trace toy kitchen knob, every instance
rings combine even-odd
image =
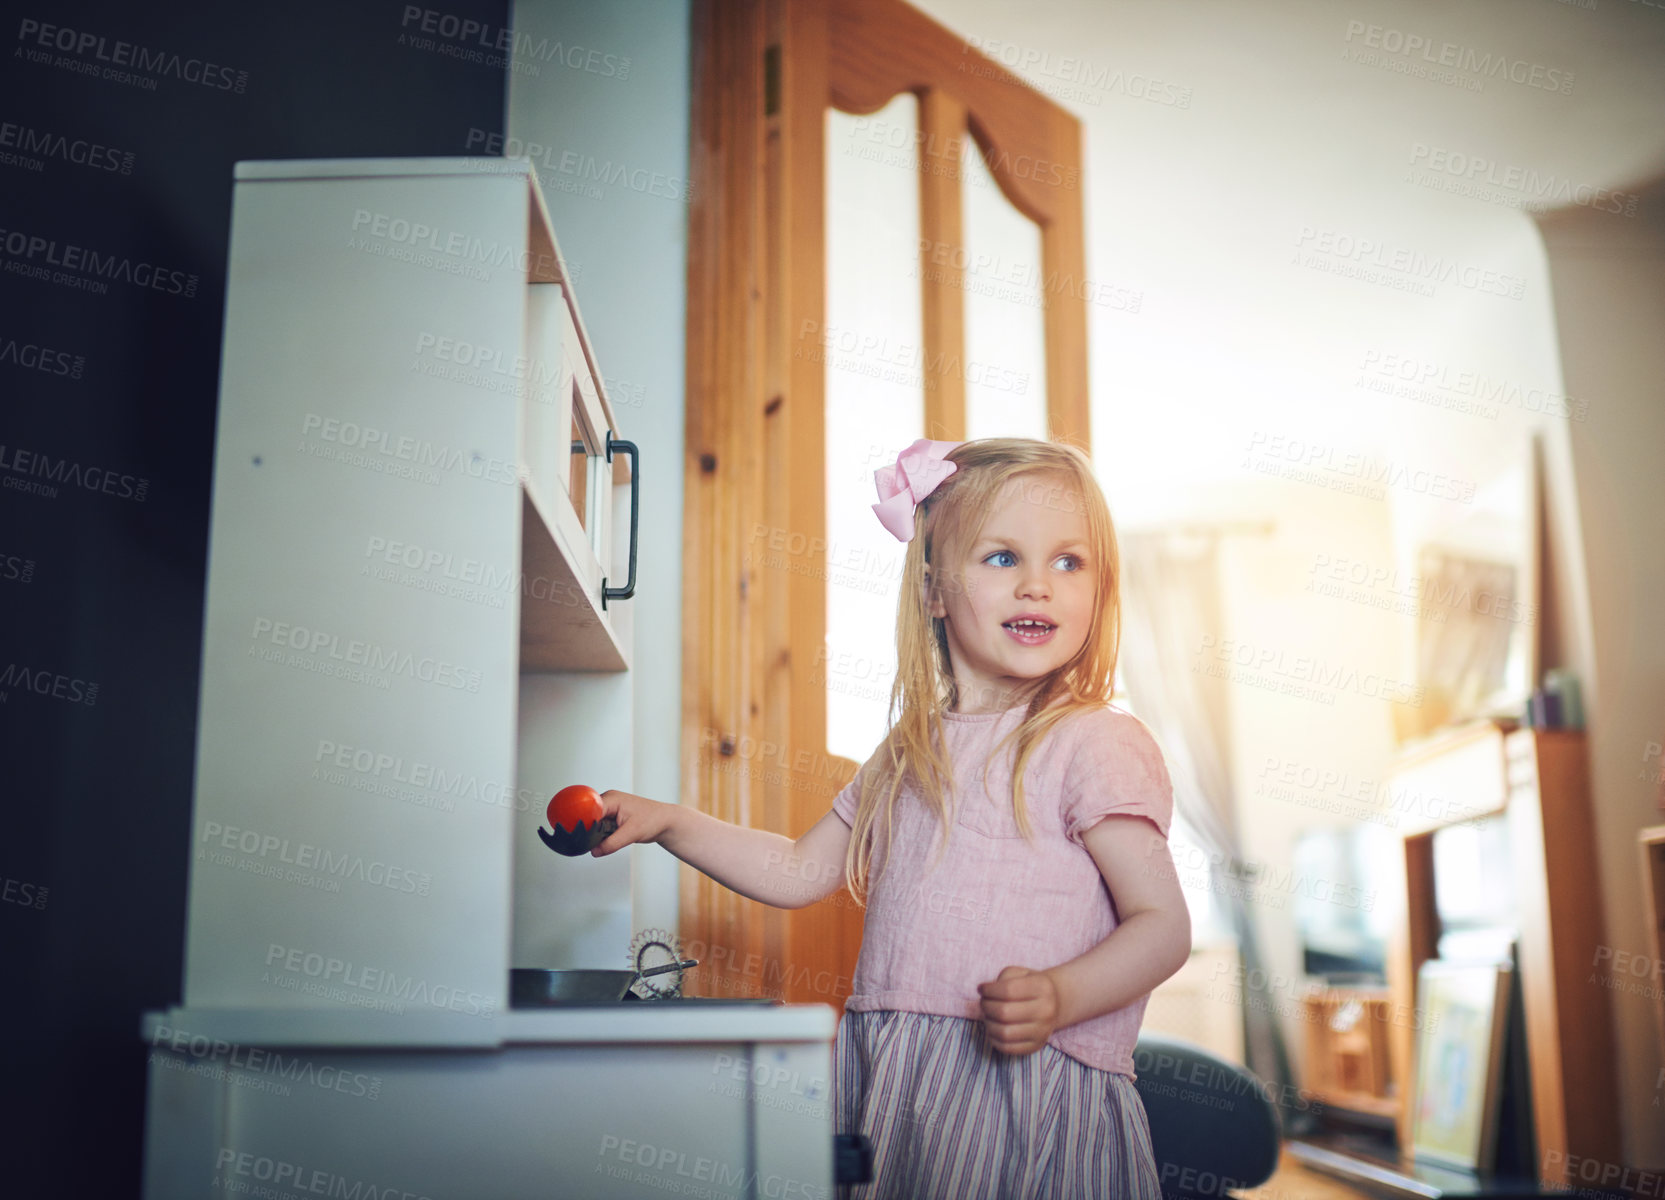
[[[571,857],[586,854],[618,828],[616,819],[605,815],[605,807],[596,790],[585,785],[574,785],[562,789],[555,794],[548,807],[546,814],[553,833],[539,827],[538,834],[545,845],[558,854]]]

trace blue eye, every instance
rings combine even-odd
[[[1005,558],[1013,561],[1006,563],[995,564],[997,565],[1015,565],[1015,555],[1010,550],[1000,550],[992,553],[983,560],[986,564],[997,558]]]
[[[1068,570],[1073,574],[1086,568],[1087,564],[1076,554],[1058,554],[1056,561],[1063,561],[1068,558],[1074,566]],[[1015,565],[1017,556],[1008,549],[998,549],[984,559],[984,563],[990,563],[998,558],[1014,559]],[[1003,563],[997,563],[996,566],[1008,566]]]

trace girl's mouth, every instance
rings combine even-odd
[[[1056,625],[1032,619],[1021,619],[1015,621],[1003,623],[1003,627],[1012,638],[1021,644],[1029,646],[1037,646],[1049,641],[1056,631]]]

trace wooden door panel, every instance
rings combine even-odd
[[[682,802],[735,822],[798,836],[823,816],[858,764],[826,753],[826,685],[813,682],[826,631],[825,367],[819,355],[801,354],[803,330],[825,330],[825,125],[827,109],[872,113],[906,90],[919,96],[921,242],[962,246],[961,165],[970,138],[1009,201],[1041,228],[1048,417],[1052,437],[1088,446],[1085,284],[1080,129],[1068,113],[936,22],[897,0],[703,0],[695,5],[689,246],[685,508]],[[810,908],[785,912],[746,900],[686,868],[681,889],[683,942],[703,963],[689,979],[694,994],[779,994],[789,1001],[843,1004],[860,944],[861,913],[844,893]],[[925,362],[964,357],[964,281],[956,273],[920,269]],[[945,372],[924,389],[928,436],[956,441],[966,435],[964,382]],[[759,553],[778,534],[785,547],[785,561]]]

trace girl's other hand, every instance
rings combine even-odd
[[[604,807],[603,821],[611,816],[617,823],[617,829],[591,850],[591,857],[604,857],[637,842],[658,842],[669,827],[677,807],[611,788],[599,795]]]
[[[1035,1052],[1045,1045],[1056,1026],[1060,1006],[1056,984],[1050,974],[1018,966],[1007,966],[995,980],[978,985],[984,1022],[989,1038],[996,1048],[1009,1055],[1020,1056]]]

